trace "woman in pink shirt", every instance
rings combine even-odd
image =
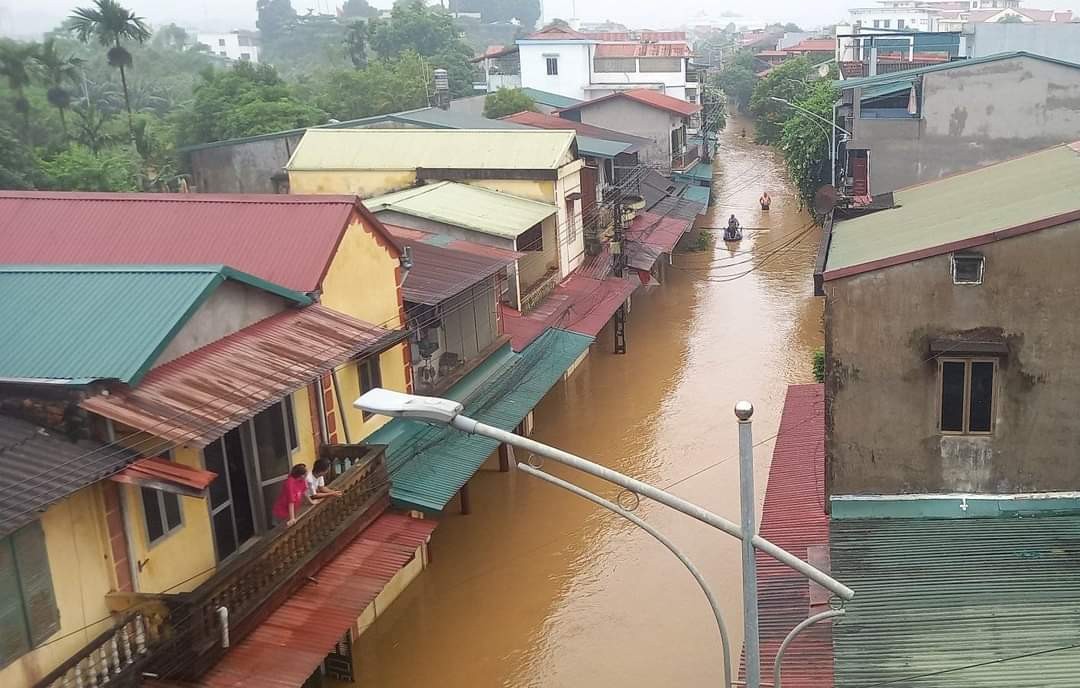
[[[282,488],[272,510],[275,524],[285,522],[287,526],[291,526],[295,522],[307,488],[306,478],[307,472],[305,464],[296,464],[291,469],[289,475],[283,483]]]

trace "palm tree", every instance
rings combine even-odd
[[[64,87],[68,83],[76,83],[79,76],[79,67],[82,63],[81,59],[68,55],[63,55],[58,51],[55,38],[49,38],[42,45],[34,57],[40,68],[41,73],[48,88],[46,95],[49,103],[58,109],[65,138],[69,135],[66,120],[66,110],[72,105],[72,94]]]
[[[133,40],[141,44],[149,38],[151,33],[143,18],[135,16],[133,12],[123,7],[115,0],[93,0],[95,7],[76,8],[70,17],[69,26],[81,42],[88,43],[95,39],[103,46],[108,47],[107,58],[109,65],[119,69],[128,117],[128,127],[132,140],[135,136],[125,69],[132,66],[132,55],[122,45],[122,41]]]
[[[23,89],[30,84],[34,65],[33,61],[37,45],[20,43],[13,41],[5,40],[0,43],[0,77],[6,78],[9,87],[15,95],[14,107],[16,112],[23,115],[24,135],[28,132],[29,124],[30,106]]]

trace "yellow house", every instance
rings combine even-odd
[[[401,129],[309,129],[297,146],[287,166],[291,194],[355,194],[366,199],[430,182],[455,181],[554,206],[561,276],[565,277],[582,263],[585,255],[582,222],[581,160],[579,159],[574,131],[531,129],[487,130]]]

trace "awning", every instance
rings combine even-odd
[[[557,329],[549,329],[521,353],[514,353],[505,347],[451,389],[446,395],[465,404],[464,415],[511,432],[524,419],[593,341],[592,337]],[[390,445],[386,452],[387,466],[392,480],[391,497],[399,504],[426,510],[441,511],[498,446],[498,442],[481,436],[469,435],[447,428],[394,418],[368,438],[368,442]]]
[[[428,541],[437,521],[417,519],[397,514],[385,513],[366,529],[307,583],[270,614],[259,626],[234,647],[207,673],[195,684],[209,688],[235,688],[241,686],[258,686],[262,688],[299,688],[316,670],[346,632],[389,582],[413,557],[418,547]]]
[[[641,214],[633,220],[626,232],[628,264],[637,269],[650,270],[659,256],[665,253],[671,253],[681,237],[693,225],[693,218],[689,219],[673,214],[664,214],[653,211],[648,211]]]
[[[523,350],[549,328],[555,327],[588,336],[595,337],[616,311],[634,291],[639,283],[628,279],[611,276],[601,280],[581,273],[575,273],[558,285],[543,301],[526,315],[504,305],[502,309],[504,331],[511,336],[511,346],[517,351]]]
[[[337,366],[361,354],[378,352],[400,341],[406,335],[378,327],[315,304],[304,308],[282,312],[152,370],[133,388],[121,388],[83,400],[81,407],[117,422],[179,444],[200,448]]]
[[[405,301],[425,305],[436,305],[486,280],[516,261],[516,257],[499,257],[478,255],[420,242],[416,243],[401,242],[411,248],[413,264],[406,277],[402,287],[402,296]]]
[[[136,461],[111,477],[112,481],[155,489],[185,496],[202,497],[209,485],[217,475],[216,473],[194,468],[159,458],[143,458]]]

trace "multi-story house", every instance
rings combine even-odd
[[[242,61],[255,63],[259,62],[259,37],[258,32],[246,30],[237,30],[225,33],[197,32],[196,43],[206,47],[213,55],[235,61]]]
[[[562,25],[550,25],[517,41],[521,86],[579,99],[592,99],[622,90],[649,88],[679,99],[697,101],[697,82],[687,77],[687,65],[691,51],[684,32],[658,32],[652,31],[583,33]]]

